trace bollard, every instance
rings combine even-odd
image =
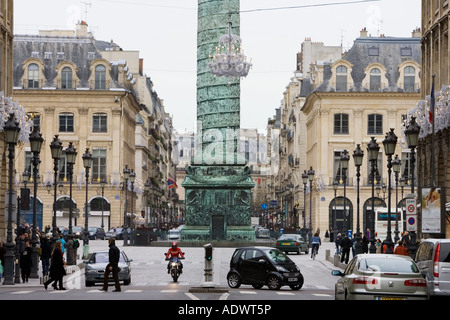
[[[212,288],[216,287],[216,286],[213,281],[213,249],[211,244],[206,244],[205,246],[204,244],[205,254],[205,264],[204,273],[205,279],[203,283],[202,282],[201,287],[206,288]]]

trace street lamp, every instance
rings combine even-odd
[[[135,178],[136,176],[133,168],[131,171],[129,177],[131,185],[131,210],[130,215],[128,228],[130,229],[130,233],[133,225],[134,216],[133,211],[133,200],[134,188]],[[129,234],[130,240],[130,245],[132,242],[131,233]]]
[[[53,140],[51,144],[50,143],[51,154],[54,161],[54,195],[53,208],[52,231],[52,247],[58,239],[57,234],[56,211],[57,190],[58,172],[58,164],[61,157],[62,151],[62,143],[58,137],[58,135],[55,135]]]
[[[149,200],[150,192],[152,185],[150,179],[151,178],[148,178],[144,186],[145,194],[146,198],[146,202],[144,206],[145,214],[145,226],[148,227],[149,216],[149,212],[151,209],[151,207],[149,205]]]
[[[32,165],[33,163],[33,184],[34,188],[33,203],[33,217],[32,240],[31,242],[32,246],[32,265],[30,277],[35,279],[39,278],[38,273],[38,257],[37,242],[38,244],[36,227],[37,225],[37,199],[38,177],[38,168],[40,161],[39,156],[42,146],[44,140],[41,133],[40,133],[35,126],[29,138],[31,150],[33,154]]]
[[[361,235],[360,230],[360,197],[359,193],[360,181],[360,168],[362,164],[364,153],[360,146],[360,144],[357,144],[357,148],[354,150],[353,157],[356,168],[357,184],[357,232],[355,236],[355,237],[357,241],[355,245],[355,253],[356,255],[362,253]]]
[[[127,206],[128,202],[127,195],[128,184],[128,180],[130,176],[130,170],[127,164],[123,170],[124,183],[125,193],[124,215],[124,224],[123,229],[124,227],[123,238],[123,245],[126,246],[128,245],[127,217]]]
[[[416,117],[411,117],[409,124],[404,132],[406,136],[407,144],[411,151],[410,156],[411,180],[411,193],[414,194],[415,174],[415,148],[417,147],[419,138],[420,128],[416,121]],[[411,257],[414,257],[417,249],[416,238],[417,238],[416,231],[411,231],[411,242],[409,248]]]
[[[391,229],[391,182],[392,160],[392,155],[394,154],[398,138],[397,138],[392,127],[389,132],[386,134],[385,138],[382,142],[384,147],[388,162],[387,166],[388,170],[388,217],[387,236],[385,242],[387,248],[385,253],[389,254],[393,254],[392,248],[393,242],[392,244]]]
[[[372,191],[371,198],[372,196],[372,210],[370,222],[370,240],[371,245],[369,249],[369,253],[376,253],[375,240],[375,210],[374,206],[375,196],[375,181],[376,167],[380,148],[374,137],[371,137],[371,141],[369,143],[367,147],[368,155],[368,159],[371,163]],[[369,220],[367,216],[365,220]]]
[[[310,212],[309,227],[308,234],[309,244],[311,248],[312,234],[312,194],[313,190],[312,185],[313,179],[314,181],[315,172],[311,165],[310,169],[307,174],[308,175],[308,179],[310,183]]]
[[[101,204],[102,214],[101,227],[103,230],[104,226],[104,188],[105,188],[107,183],[105,178],[103,177],[102,176],[100,183],[100,184],[102,191],[102,200]]]
[[[14,279],[13,275],[14,271],[14,246],[12,236],[12,220],[13,200],[12,196],[14,164],[14,154],[16,143],[17,145],[20,130],[18,122],[16,122],[14,118],[14,114],[10,114],[7,122],[4,127],[5,135],[5,140],[8,145],[9,171],[8,208],[7,237],[6,252],[4,256],[5,260],[4,274],[4,278],[3,285],[14,285]]]
[[[333,217],[333,241],[336,241],[337,223],[336,218],[336,200],[337,192],[339,184],[338,181],[335,180],[332,185],[333,185],[334,195],[334,200]]]
[[[70,142],[68,148],[66,148],[65,152],[68,165],[69,173],[69,195],[70,199],[69,204],[69,239],[73,239],[72,228],[73,205],[72,191],[73,173],[73,167],[75,163],[77,153],[74,147],[72,142]],[[74,262],[73,255],[70,251],[74,249],[73,248],[68,247],[67,254],[67,264],[72,265],[76,264],[76,258]]]
[[[396,218],[395,228],[394,235],[395,233],[394,240],[396,244],[399,240],[399,236],[398,215],[398,191],[399,173],[401,169],[401,161],[398,156],[399,155],[395,155],[395,157],[393,161],[392,162],[393,169],[395,176],[396,186],[395,190],[396,194],[395,216]]]
[[[89,171],[92,165],[92,155],[89,151],[89,148],[86,148],[86,150],[82,157],[83,163],[83,165],[85,169],[86,189],[85,202],[85,223],[83,245],[85,247],[89,245],[89,240],[88,221],[88,215],[89,213],[88,206],[89,208],[88,197],[89,173]],[[88,251],[87,249],[86,252]]]
[[[346,197],[346,193],[347,175],[347,171],[349,163],[349,158],[348,151],[344,150],[340,158],[341,166],[343,174],[344,192],[344,220],[343,233],[344,231],[346,235],[347,234],[350,227],[349,224],[347,227],[347,214]]]

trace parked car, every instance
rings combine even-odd
[[[76,226],[72,226],[72,233],[73,235],[78,237],[81,238],[83,237],[83,231],[84,231],[83,227]]]
[[[86,265],[85,270],[85,283],[86,287],[91,286],[98,282],[103,283],[104,281],[104,273],[105,269],[109,262],[109,251],[102,251],[100,252],[96,252],[91,255],[89,259],[84,261]],[[123,281],[124,285],[129,285],[131,281],[131,264],[132,260],[128,259],[127,255],[122,250],[120,254],[119,265],[118,265],[120,269],[119,274],[119,281]],[[111,271],[108,281],[114,281]]]
[[[260,228],[256,230],[255,233],[256,238],[265,238],[270,239],[270,230],[265,228]]]
[[[421,242],[419,246],[414,259],[426,281],[430,298],[443,297],[450,297],[450,239],[426,239]]]
[[[104,240],[106,234],[104,229],[99,227],[89,227],[88,229],[89,235],[89,239],[92,240],[100,239]]]
[[[181,230],[176,229],[172,229],[168,231],[167,235],[167,239],[170,240],[179,240],[181,237]]]
[[[308,243],[304,240],[302,236],[298,234],[282,234],[277,240],[275,244],[275,247],[281,251],[286,252],[284,253],[295,252],[299,254],[304,251],[307,255],[309,251],[309,248]]]
[[[388,254],[358,254],[347,266],[344,272],[337,270],[332,270],[332,275],[340,277],[335,286],[335,296],[336,300],[424,300],[428,299],[428,293],[426,282],[412,258],[407,256]]]
[[[244,247],[236,249],[232,256],[230,263],[230,269],[227,275],[227,279],[228,285],[232,288],[238,288],[243,284],[248,284],[253,286],[254,288],[259,289],[266,285],[272,290],[278,290],[282,286],[288,285],[293,290],[298,290],[303,286],[304,280],[299,268],[286,254],[276,248],[268,247]]]
[[[105,239],[107,240],[111,237],[112,237],[118,240],[122,240],[123,238],[123,232],[124,232],[123,228],[111,228],[105,235]]]

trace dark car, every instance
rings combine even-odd
[[[283,234],[277,239],[276,244],[276,248],[286,253],[293,252],[297,252],[295,253],[299,254],[304,251],[307,255],[309,251],[308,243],[304,240],[302,236],[298,234]]]
[[[104,281],[104,274],[105,269],[109,262],[109,251],[103,251],[101,252],[96,252],[91,255],[88,260],[83,261],[86,265],[85,270],[85,283],[86,287],[91,286],[98,282],[103,283]],[[128,259],[127,255],[121,250],[119,262],[119,266],[120,270],[118,275],[119,277],[119,281],[123,281],[124,285],[129,285],[131,281],[131,264],[132,260]],[[111,272],[108,281],[113,281],[112,274]]]
[[[124,232],[123,228],[112,228],[112,229],[108,231],[105,235],[105,239],[107,240],[112,237],[118,240],[123,240],[123,232]]]
[[[89,235],[89,239],[92,240],[100,239],[104,240],[106,234],[104,229],[99,227],[89,227],[88,229]]]
[[[236,249],[230,261],[230,270],[227,276],[228,285],[232,288],[238,288],[243,284],[248,284],[253,286],[254,288],[259,289],[266,285],[272,290],[278,290],[282,286],[288,285],[293,290],[298,290],[303,286],[304,280],[299,268],[285,253],[275,248],[269,247],[245,247]]]

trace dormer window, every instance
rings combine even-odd
[[[72,79],[73,74],[72,73],[72,69],[69,67],[64,67],[62,71],[61,72],[61,89],[73,89],[72,82],[73,77]]]
[[[28,66],[28,88],[39,88],[39,68],[37,64],[33,63]]]
[[[106,89],[106,67],[103,65],[97,65],[95,68],[95,89]]]
[[[414,67],[409,66],[404,69],[404,91],[407,92],[414,92],[415,90],[415,77],[416,71]]]
[[[336,91],[339,92],[344,92],[348,91],[347,84],[347,79],[348,69],[344,66],[338,66],[336,70]]]
[[[381,90],[381,71],[377,68],[375,68],[370,71],[370,91],[373,92],[380,92]]]

